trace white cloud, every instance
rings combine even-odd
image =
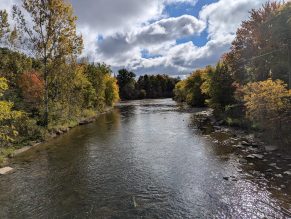
[[[221,55],[229,50],[231,43],[235,36],[235,33],[242,21],[247,19],[249,15],[249,11],[254,8],[258,8],[268,0],[259,0],[255,1],[251,0],[220,0],[218,2],[204,6],[200,12],[198,18],[191,16],[182,16],[178,18],[167,18],[134,29],[134,32],[123,34],[112,35],[105,39],[98,47],[99,59],[104,58],[109,61],[115,66],[126,67],[130,68],[140,73],[154,73],[165,72],[173,74],[184,74],[192,71],[196,68],[199,68],[211,64],[215,64],[219,59]],[[190,42],[177,45],[175,40],[190,35],[197,35],[206,28],[207,24],[208,42],[203,46],[199,47]],[[140,51],[146,49],[150,54],[161,55],[155,58],[142,58]]]
[[[80,27],[84,26],[88,26],[92,29],[105,35],[112,34],[118,32],[126,32],[132,28],[148,22],[159,19],[163,16],[163,12],[165,4],[184,3],[191,3],[193,6],[196,2],[196,0],[141,0],[143,1],[135,0],[87,0],[83,1],[77,0],[70,0],[72,4],[79,19],[78,22]]]
[[[164,10],[167,4],[176,4],[187,3],[190,9],[195,6],[198,0],[145,0],[141,1],[135,0],[70,0],[73,5],[78,19],[78,31],[83,35],[85,47],[83,55],[88,56],[91,60],[108,63],[115,69],[122,67],[127,67],[135,70],[138,74],[147,73],[159,73],[184,74],[200,67],[210,64],[215,64],[223,53],[227,52],[235,35],[235,33],[242,21],[247,19],[249,15],[249,11],[254,8],[258,8],[269,0],[218,0],[217,2],[204,6],[201,10],[198,17],[187,15],[174,18],[168,16]],[[198,35],[203,31],[207,31],[208,35],[208,42],[203,46],[199,47],[190,42],[177,45],[176,40],[186,37]],[[17,0],[0,0],[0,8],[9,9]],[[148,53],[150,58],[143,58],[142,52]],[[101,40],[97,41],[98,36],[102,36]]]
[[[204,6],[199,15],[200,19],[208,23],[208,30],[210,38],[214,38],[221,37],[228,33],[234,34],[239,26],[243,20],[246,20],[249,16],[249,10],[254,9],[261,7],[267,0],[220,0],[221,1]]]

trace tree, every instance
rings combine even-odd
[[[118,75],[117,78],[119,87],[120,95],[121,99],[129,100],[130,99],[135,99],[136,97],[136,92],[135,88],[136,84],[135,78],[136,74],[132,72],[125,69],[122,69],[118,71]]]
[[[73,9],[71,5],[61,0],[22,0],[23,9],[21,9],[16,6],[13,7],[13,16],[17,24],[17,30],[23,44],[27,45],[34,56],[42,60],[43,66],[43,76],[45,84],[44,86],[45,90],[44,101],[45,108],[44,119],[44,125],[48,126],[49,104],[50,97],[49,94],[50,84],[49,79],[51,72],[61,61],[65,61],[68,57],[76,55],[81,53],[83,46],[82,37],[77,35],[76,30],[76,16],[73,15]],[[29,15],[29,23],[25,18],[24,14]]]
[[[280,56],[281,46],[281,42],[272,40],[272,25],[265,25],[274,15],[281,5],[275,2],[267,2],[261,9],[251,11],[249,20],[243,22],[241,26],[237,31],[236,37],[232,44],[231,51],[225,55],[225,59],[231,71],[233,78],[238,82],[244,84],[254,81],[261,80],[265,80],[271,76],[275,79],[277,73],[275,68],[273,66],[276,57]],[[279,57],[284,58],[285,55]]]
[[[14,103],[2,100],[0,102],[0,145],[3,146],[12,141],[14,137],[18,134],[14,125],[15,121],[21,117],[23,112],[12,110],[13,106],[13,104]],[[0,97],[2,97],[4,92],[8,89],[7,79],[1,77],[0,80]]]
[[[186,83],[186,80],[181,80],[183,81],[178,82],[175,87],[174,92],[174,100],[176,100],[178,102],[186,102],[186,100],[187,92],[185,87]]]
[[[107,74],[104,79],[105,81],[105,102],[107,106],[113,106],[119,99],[119,88],[117,84],[117,80],[109,75]]]
[[[138,92],[138,98],[142,99],[145,98],[170,98],[174,96],[173,90],[174,90],[176,84],[179,80],[176,78],[169,77],[168,75],[159,75],[161,74],[154,75],[150,75],[150,76],[146,74],[147,75],[141,76],[139,77],[136,84],[137,94]]]
[[[204,75],[204,69],[198,69],[200,70],[196,70],[191,76],[186,79],[185,84],[185,88],[187,93],[186,97],[186,101],[188,105],[199,107],[205,106],[206,95],[203,93],[202,92],[201,87],[204,82],[204,78],[203,73]]]
[[[10,27],[9,23],[8,22],[8,14],[6,10],[0,10],[0,43],[4,43],[4,39],[10,31],[9,27]]]
[[[227,64],[223,62],[219,62],[216,67],[215,69],[208,67],[204,75],[205,77],[205,81],[202,86],[202,91],[204,94],[208,96],[208,97],[206,101],[207,105],[214,109],[217,113],[225,111],[225,107],[235,102],[234,93],[235,92],[234,81],[231,77]]]
[[[264,130],[269,131],[269,134],[283,139],[290,137],[291,121],[291,90],[287,90],[287,85],[283,82],[279,80],[273,81],[269,78],[268,80],[259,82],[250,83],[245,86],[241,90],[246,109],[246,116],[253,122],[257,124],[260,128]]]
[[[35,107],[38,107],[42,101],[43,97],[44,89],[44,82],[42,78],[40,76],[38,72],[34,71],[30,72],[26,72],[22,74],[19,81],[19,85],[21,89],[23,98],[28,104],[30,104]]]
[[[269,20],[265,24],[266,27],[271,27],[271,35],[270,37],[272,42],[277,42],[280,46],[280,52],[273,60],[273,70],[274,68],[273,74],[272,78],[280,79],[289,84],[289,90],[291,87],[291,2],[288,2],[280,7]],[[288,74],[285,73],[288,72]]]

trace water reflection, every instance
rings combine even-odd
[[[229,218],[261,218],[265,216],[273,218],[282,218],[285,216],[276,210],[283,204],[289,206],[290,199],[280,199],[280,192],[272,193],[267,184],[257,180],[245,172],[238,171],[241,167],[230,147],[221,147],[198,133],[189,123],[192,114],[179,107],[173,101],[166,99],[127,102],[120,104],[114,111],[100,116],[95,123],[76,128],[67,134],[26,154],[15,160],[13,166],[18,170],[13,174],[0,178],[0,218]],[[235,176],[237,181],[225,181],[223,176]]]

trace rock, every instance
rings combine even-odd
[[[254,171],[256,170],[252,171],[252,174],[258,176],[262,174],[258,171]]]
[[[264,156],[259,154],[252,154],[250,155],[249,155],[245,158],[250,159],[263,159]]]
[[[279,150],[278,149],[278,147],[274,146],[265,146],[265,150],[268,152],[271,152]]]
[[[63,128],[60,130],[64,133],[68,132],[70,129],[68,128]]]
[[[272,172],[272,169],[267,169],[266,172]]]
[[[239,158],[239,163],[243,164],[247,164],[247,160],[242,158],[240,160]]]
[[[255,156],[251,154],[252,155],[249,155],[245,158],[250,159],[255,159]]]
[[[289,175],[291,175],[291,171],[285,171],[284,174]]]
[[[0,175],[4,175],[7,174],[13,170],[13,168],[9,167],[3,167],[5,168],[1,168],[0,171]]]
[[[29,146],[27,146],[20,149],[16,150],[15,150],[13,154],[10,156],[13,157],[17,156],[27,151],[32,147]]]
[[[287,187],[284,185],[280,185],[281,188],[285,189]]]
[[[276,163],[273,163],[269,164],[269,166],[276,167],[278,165]]]
[[[58,130],[57,129],[55,133],[57,134],[55,135],[62,135],[63,133],[63,131],[59,129]]]
[[[250,166],[254,166],[254,163],[249,163]]]
[[[275,176],[279,178],[283,178],[282,174],[275,174]]]
[[[263,159],[265,157],[263,155],[259,154],[253,154],[253,156],[254,156],[258,159]]]
[[[234,145],[234,147],[242,149],[243,148],[245,148],[241,145]]]
[[[223,177],[223,179],[228,181],[229,179],[229,177]]]
[[[220,126],[224,124],[224,122],[225,121],[221,120],[217,122],[217,126],[218,124]]]
[[[251,144],[250,143],[246,141],[242,141],[241,144],[241,145],[246,146],[251,146]]]

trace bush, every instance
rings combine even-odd
[[[13,110],[13,108],[14,104],[12,102],[4,101],[0,101],[0,146],[6,146],[13,142],[15,137],[18,135],[15,124],[22,116],[22,112]],[[0,97],[2,97],[4,92],[8,89],[8,87],[7,80],[4,78],[0,78]]]
[[[250,120],[258,125],[258,127],[264,130],[268,133],[274,138],[283,140],[287,145],[290,140],[291,120],[291,90],[288,90],[286,84],[279,80],[273,81],[269,78],[268,80],[254,83],[250,83],[243,87],[241,91],[243,95],[243,100],[245,104],[246,110],[246,115]]]

